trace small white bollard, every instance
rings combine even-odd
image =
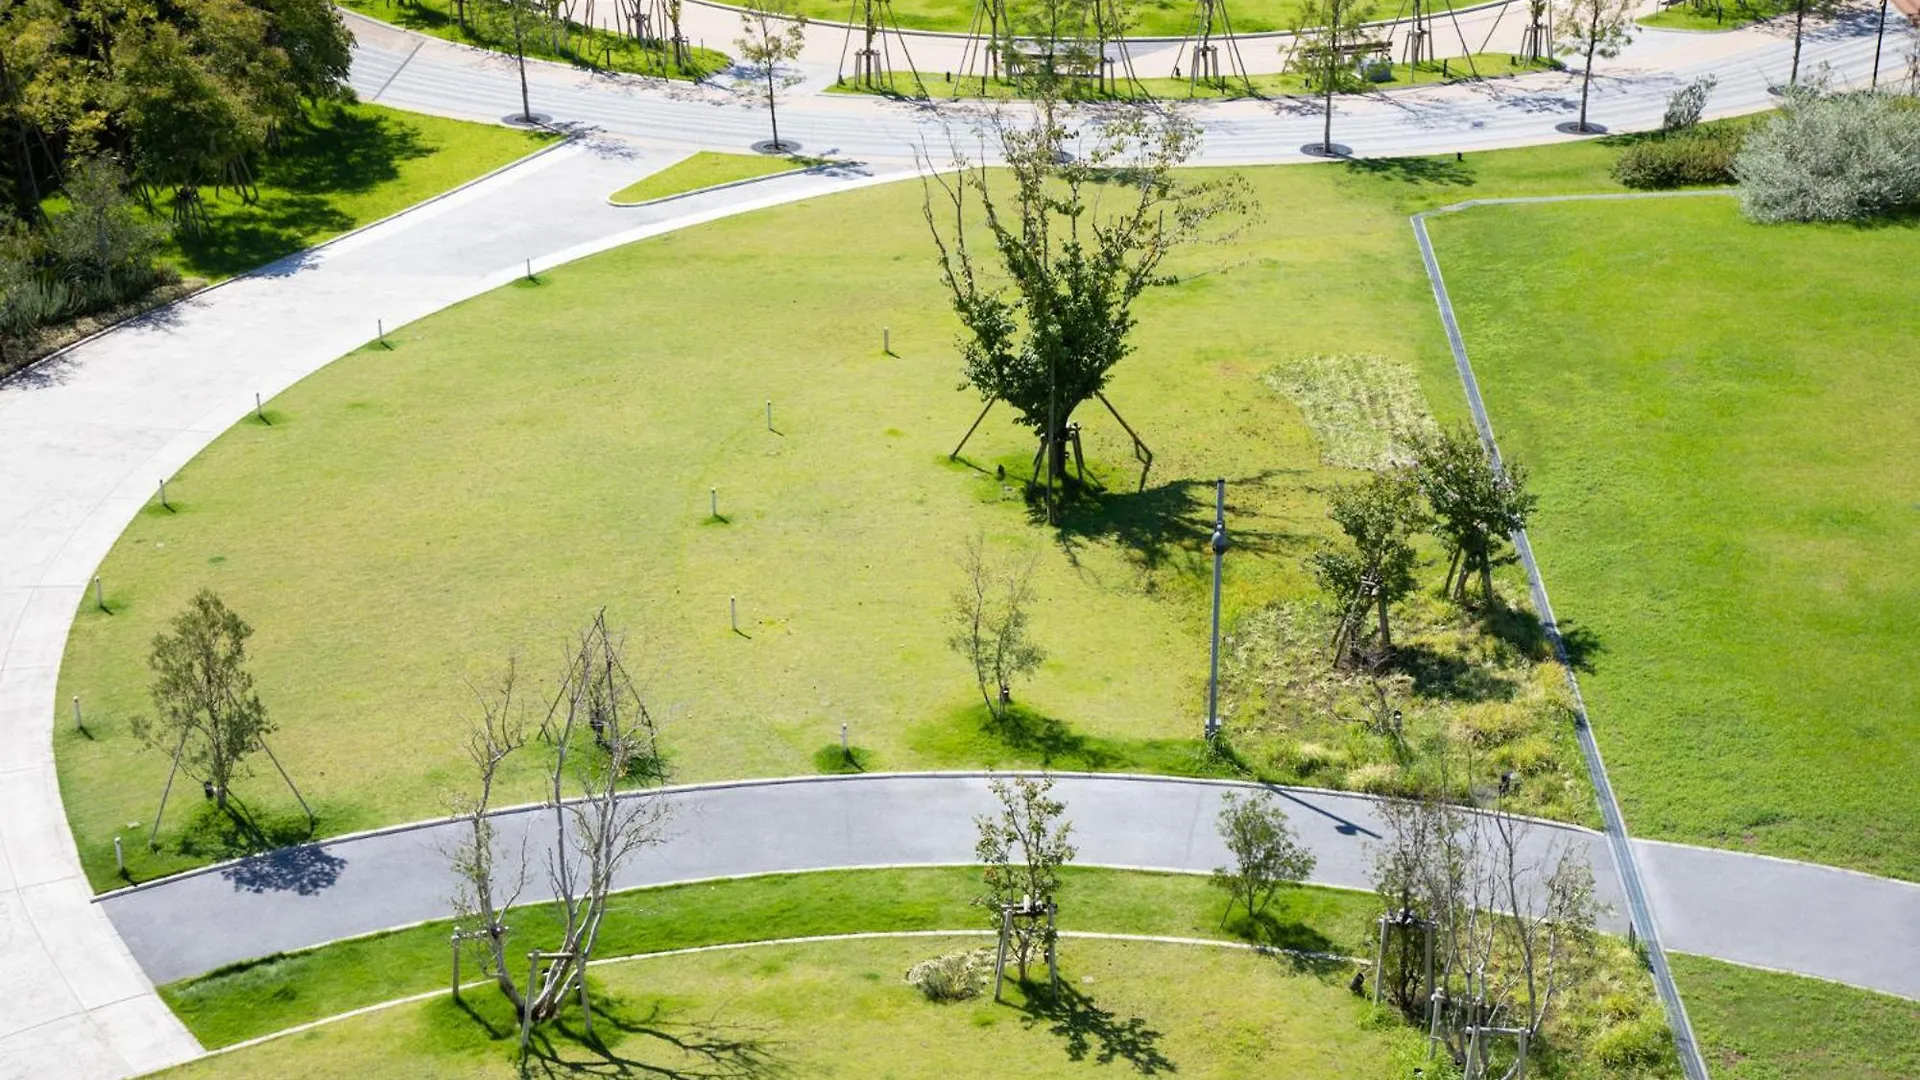
[[[843,722],[840,726],[840,739],[844,757],[850,757],[850,752],[848,730],[848,725]]]
[[[378,341],[383,345],[385,344],[384,329],[384,325],[383,320],[376,319]]]
[[[256,392],[255,396],[256,404],[256,417],[263,423],[267,422],[264,416],[262,397],[260,393]]]
[[[72,707],[74,722],[75,730],[84,730],[82,719],[82,712],[80,696],[76,695],[72,699]]]
[[[883,327],[883,351],[890,356],[892,353],[890,342],[890,327]]]
[[[100,577],[96,576],[93,580],[94,591],[97,608],[104,613],[108,610],[104,600],[103,584]]]
[[[124,859],[121,836],[116,835],[114,838],[114,847],[116,859],[117,872],[123,879],[127,875]]]
[[[526,277],[529,281],[534,280],[534,276],[531,267],[530,257],[526,261]]]
[[[158,481],[158,487],[159,501],[164,509],[171,510],[166,494],[166,480],[163,478]]]
[[[730,612],[730,621],[731,627],[736,633],[738,632],[737,611],[737,597],[730,596],[729,602]]]
[[[769,431],[773,431],[772,403],[769,399],[766,403],[766,426]]]
[[[710,516],[714,518],[719,518],[717,507],[717,486],[710,489]]]

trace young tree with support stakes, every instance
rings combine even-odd
[[[1309,570],[1342,611],[1332,646],[1336,664],[1357,656],[1369,610],[1376,614],[1380,649],[1391,651],[1390,604],[1413,591],[1416,554],[1410,539],[1425,519],[1418,501],[1418,489],[1407,475],[1397,471],[1376,474],[1363,483],[1336,489],[1331,493],[1329,515],[1339,526],[1350,544],[1346,548],[1326,546],[1309,557]]]
[[[1793,15],[1793,49],[1788,86],[1798,85],[1798,76],[1802,51],[1805,25],[1809,16],[1817,18],[1831,18],[1847,6],[1845,0],[1769,0],[1769,5],[1774,13],[1782,15],[1789,14]]]
[[[246,667],[245,643],[253,629],[208,589],[201,589],[172,624],[172,632],[155,635],[148,664],[155,675],[150,690],[158,717],[136,717],[131,730],[151,748],[169,751],[173,764],[152,831],[155,840],[175,772],[181,769],[208,785],[218,807],[227,810],[232,780],[244,767],[245,759],[256,750],[267,753],[313,824],[314,817],[297,788],[266,745],[264,738],[275,730]]]
[[[778,66],[799,58],[804,46],[807,18],[788,0],[764,0],[750,5],[741,12],[742,33],[736,44],[743,65],[759,71],[754,78],[755,93],[763,98],[768,108],[772,133],[771,148],[772,152],[784,152],[790,148],[781,142],[777,124],[777,93],[783,80],[778,74]],[[796,80],[786,79],[788,85]]]
[[[941,276],[962,326],[963,382],[988,404],[1004,400],[1041,440],[1049,523],[1058,523],[1055,484],[1064,482],[1074,411],[1100,395],[1114,366],[1130,352],[1134,302],[1149,288],[1174,283],[1161,267],[1168,254],[1188,244],[1227,241],[1235,230],[1212,228],[1218,220],[1252,209],[1248,186],[1239,176],[1196,179],[1174,173],[1199,147],[1200,131],[1184,116],[1133,111],[1093,120],[1077,141],[1070,138],[1056,97],[1036,99],[1031,123],[1017,123],[997,111],[988,122],[1006,172],[972,161],[954,147],[951,177],[923,159],[924,213],[935,245]],[[983,228],[992,254],[977,253],[972,240]]]
[[[1587,133],[1593,130],[1588,121],[1588,108],[1595,57],[1613,59],[1631,40],[1631,17],[1635,0],[1562,0],[1562,6],[1556,11],[1555,20],[1559,33],[1555,51],[1564,56],[1584,56],[1580,115],[1575,130],[1580,133]]]
[[[1464,604],[1469,576],[1479,576],[1483,602],[1490,607],[1495,601],[1492,579],[1492,561],[1509,537],[1524,528],[1538,498],[1526,490],[1526,471],[1518,462],[1497,463],[1473,428],[1462,425],[1416,438],[1414,446],[1416,461],[1414,476],[1432,512],[1436,530],[1451,552],[1444,590]]]
[[[1078,853],[1071,841],[1071,823],[1064,819],[1065,805],[1052,796],[1052,776],[996,778],[989,785],[1000,806],[996,815],[975,817],[977,832],[976,858],[983,864],[984,893],[974,902],[988,910],[991,924],[997,929],[1003,927],[1003,911],[1013,906],[1052,912],[1060,886],[1060,871]],[[1056,932],[1050,917],[1044,925],[1036,921],[1016,922],[1011,942],[1021,982],[1025,983],[1029,961],[1036,950],[1043,952],[1053,944]]]
[[[1034,601],[1031,578],[1038,559],[1037,552],[1020,561],[997,562],[988,555],[984,536],[976,535],[969,540],[959,561],[966,580],[955,596],[949,647],[970,661],[983,699],[995,720],[1004,720],[1012,702],[1012,680],[1036,670],[1046,653],[1029,635],[1030,609]]]
[[[616,873],[638,850],[663,841],[668,807],[654,792],[621,790],[629,781],[656,782],[662,778],[655,720],[641,688],[627,672],[622,638],[609,632],[602,611],[570,648],[561,685],[535,736],[551,748],[548,772],[553,845],[547,853],[547,886],[560,911],[561,923],[551,947],[509,954],[512,928],[507,920],[529,878],[524,846],[516,859],[501,859],[489,810],[501,767],[530,742],[515,670],[511,665],[494,690],[476,695],[480,707],[466,747],[479,779],[474,793],[455,799],[455,818],[465,827],[447,855],[458,882],[453,906],[480,954],[481,967],[513,1006],[520,1021],[520,1049],[524,1055],[531,1027],[555,1019],[577,994],[588,1039],[593,1037],[586,978]]]
[[[1331,135],[1335,93],[1361,86],[1361,80],[1354,70],[1353,47],[1365,34],[1364,25],[1374,12],[1372,0],[1306,0],[1294,23],[1294,50],[1290,64],[1304,78],[1308,89],[1321,94],[1323,106],[1323,137],[1318,152],[1327,156],[1339,156]]]
[[[1262,792],[1243,796],[1229,791],[1225,796],[1215,825],[1234,861],[1232,866],[1215,869],[1211,881],[1229,894],[1229,905],[1222,917],[1222,926],[1235,906],[1244,906],[1249,920],[1259,917],[1282,884],[1301,882],[1311,873],[1316,861],[1315,856],[1301,845],[1289,825],[1286,816],[1270,793]]]

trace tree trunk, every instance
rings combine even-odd
[[[1807,0],[1796,0],[1796,14],[1793,52],[1789,84],[1791,86],[1797,85],[1797,76],[1802,47],[1802,35],[1807,4]]]
[[[1491,575],[1491,567],[1490,558],[1483,557],[1480,566],[1480,574],[1484,601],[1489,609],[1493,608],[1494,600],[1494,593]]]
[[[1389,596],[1384,588],[1379,591],[1377,598],[1378,608],[1378,620],[1382,647],[1391,649],[1391,642],[1388,613],[1389,605]]]
[[[773,142],[773,150],[778,153],[781,149],[777,125],[777,113],[775,83],[775,69],[773,61],[769,61],[767,66],[768,100]]]
[[[1581,107],[1578,128],[1581,133],[1586,133],[1588,126],[1588,107],[1594,55],[1597,49],[1597,44],[1592,35],[1597,35],[1597,22],[1590,35],[1582,87]]]

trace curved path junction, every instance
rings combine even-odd
[[[946,146],[948,125],[965,132],[968,111],[814,93],[833,73],[809,56],[781,109],[782,130],[815,151],[861,162],[638,209],[614,210],[604,195],[699,148],[739,149],[763,136],[765,116],[719,90],[529,66],[535,109],[597,135],[564,144],[443,198],[94,338],[0,387],[0,836],[0,976],[10,991],[0,1018],[0,1077],[118,1078],[188,1059],[201,1050],[153,991],[153,984],[236,959],[444,914],[447,889],[431,830],[402,830],[326,843],[156,883],[97,902],[78,868],[50,752],[57,675],[69,622],[92,573],[160,477],[171,474],[253,405],[372,338],[376,318],[394,327],[516,278],[529,258],[535,269],[718,217],[910,175],[916,148]],[[1682,845],[1633,842],[1662,936],[1670,947],[1920,998],[1920,886],[1829,868]],[[830,866],[967,861],[970,816],[985,804],[984,780],[957,774],[752,783],[680,790],[677,838],[634,864],[631,883]],[[1363,155],[1430,153],[1550,141],[1577,103],[1578,83],[1564,75],[1537,75],[1491,84],[1423,88],[1340,103],[1335,136]],[[1715,36],[1645,32],[1595,79],[1593,119],[1622,130],[1656,125],[1669,90],[1699,73],[1718,74],[1715,115],[1767,108],[1766,86],[1783,78],[1790,41],[1760,28]],[[1073,777],[1061,781],[1087,862],[1200,872],[1221,862],[1210,813],[1222,785],[1153,778]],[[365,100],[461,118],[491,120],[519,109],[512,69],[498,58],[356,19],[355,86]],[[1295,161],[1320,122],[1310,103],[1246,101],[1199,106],[1207,163]],[[1373,805],[1362,796],[1285,792],[1327,884],[1362,886]],[[1853,16],[1811,35],[1803,64],[1832,66],[1837,82],[1863,84],[1872,57],[1872,24]],[[1544,824],[1534,842],[1588,846],[1607,896],[1618,899],[1618,883],[1597,833]],[[1911,33],[1890,34],[1883,69],[1902,75]]]

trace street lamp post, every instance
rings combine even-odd
[[[1213,577],[1212,621],[1207,713],[1205,723],[1205,738],[1210,741],[1216,737],[1221,726],[1218,711],[1218,680],[1222,575],[1223,557],[1229,546],[1224,517],[1224,501],[1225,479],[1216,480],[1216,519],[1210,543],[1214,558]]]

